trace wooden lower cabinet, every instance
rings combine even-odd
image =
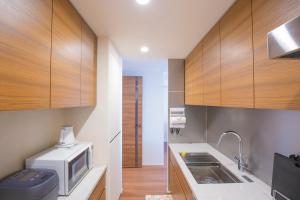
[[[106,200],[106,190],[104,190],[102,194],[103,195],[101,195],[99,200]]]
[[[105,200],[106,198],[106,192],[105,187],[106,183],[105,178],[105,173],[97,184],[94,190],[89,198],[89,200]]]
[[[171,193],[174,200],[193,200],[195,199],[191,190],[180,168],[175,159],[169,148],[169,189]]]
[[[172,163],[169,160],[169,188],[171,192],[172,196],[174,200],[186,200],[185,195],[181,187],[178,177],[177,177],[175,169]]]

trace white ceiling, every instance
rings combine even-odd
[[[185,58],[198,42],[218,20],[232,4],[235,0],[153,0],[147,5],[142,6],[137,4],[135,0],[71,0],[82,16],[94,30],[98,36],[108,36],[112,41],[123,57],[138,59],[144,58]],[[140,47],[144,45],[148,46],[150,50],[148,54],[144,55],[140,53]]]

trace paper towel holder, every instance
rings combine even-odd
[[[175,108],[170,108],[170,114],[169,112],[170,121],[169,119],[170,129],[170,133],[172,134],[176,133],[178,135],[180,134],[180,130],[184,128],[185,128],[186,124],[186,120],[185,109],[184,107],[177,107]]]

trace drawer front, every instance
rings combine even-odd
[[[105,182],[106,184],[105,177],[105,173],[98,183],[94,190],[89,198],[89,200],[100,200],[105,199]]]
[[[100,198],[98,199],[101,200],[106,200],[106,190],[104,190]]]
[[[171,164],[172,164],[176,174],[178,178],[185,195],[187,200],[193,200],[195,199],[193,195],[193,193],[190,188],[184,176],[184,175],[181,170],[173,154],[169,148],[170,155],[170,159],[169,157]]]

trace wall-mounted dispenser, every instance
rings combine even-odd
[[[180,129],[186,128],[185,127],[186,123],[185,108],[170,108],[170,115],[169,113],[170,118],[169,123],[170,121],[170,130],[171,134],[175,133],[175,131],[177,135],[178,134],[180,133]]]

